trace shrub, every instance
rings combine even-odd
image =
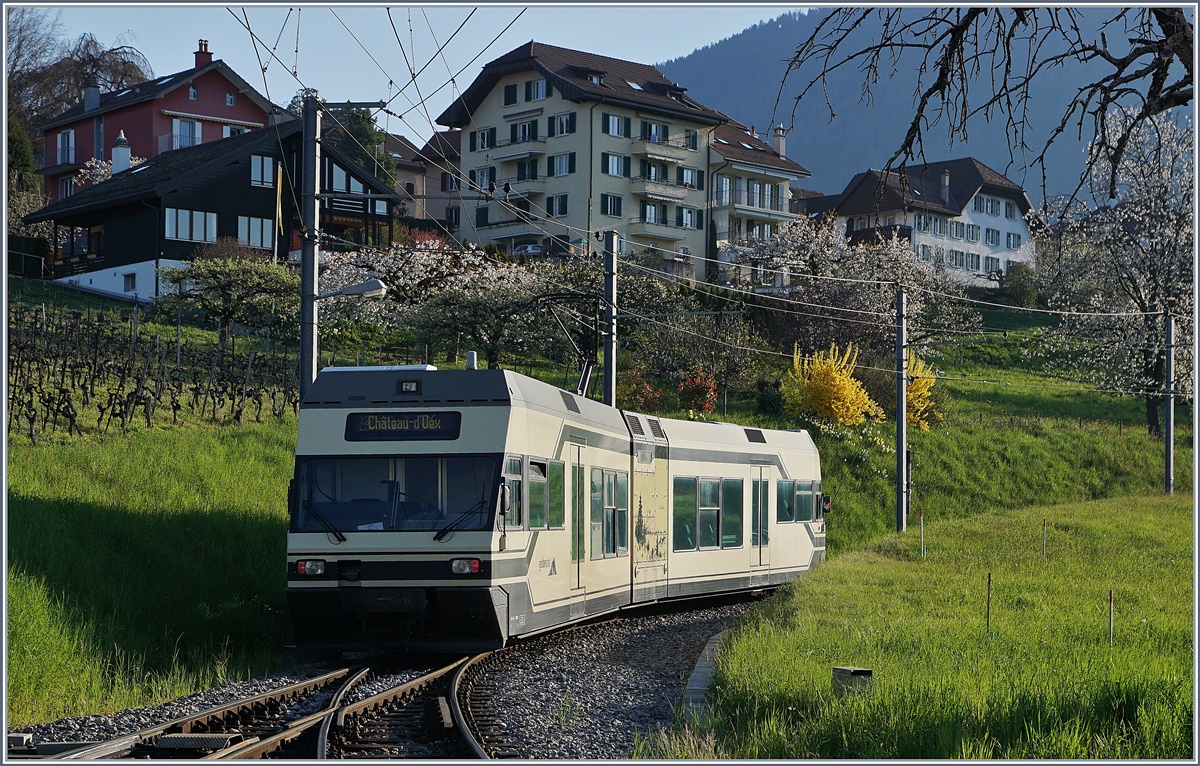
[[[929,431],[930,419],[940,420],[942,416],[937,410],[934,393],[936,374],[932,367],[921,359],[914,358],[910,353],[907,366],[910,381],[907,387],[906,404],[907,425]]]
[[[761,415],[773,417],[778,417],[784,413],[784,399],[780,389],[780,384],[777,380],[775,383],[760,380],[758,384],[758,391],[755,401],[756,412]]]
[[[868,418],[884,420],[884,412],[869,396],[861,383],[852,376],[858,354],[851,343],[844,353],[840,353],[834,343],[828,352],[819,353],[810,358],[802,358],[797,347],[794,351],[792,368],[781,382],[786,412],[797,417],[806,414],[840,425],[858,424]]]
[[[717,398],[717,384],[714,376],[700,365],[695,365],[684,375],[684,379],[678,384],[679,400],[679,409],[684,410],[697,410],[701,412],[709,412],[715,409]]]
[[[618,376],[616,394],[621,407],[641,412],[660,412],[666,409],[667,393],[648,382],[639,370],[632,369]]]

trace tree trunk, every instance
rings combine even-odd
[[[1148,430],[1151,435],[1156,436],[1161,435],[1161,427],[1159,419],[1159,403],[1160,397],[1155,395],[1149,395],[1145,397],[1146,405],[1146,414]]]

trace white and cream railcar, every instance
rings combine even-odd
[[[824,519],[818,453],[807,433],[663,419],[618,410],[510,371],[441,371],[429,367],[326,368],[301,403],[295,474],[289,493],[288,598],[296,646],[311,651],[403,649],[441,651],[494,648],[512,638],[630,606],[675,598],[774,587],[824,560]]]

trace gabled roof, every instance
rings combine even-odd
[[[462,131],[457,128],[443,131],[436,132],[420,151],[421,158],[428,163],[438,163],[444,165],[446,161],[457,161],[461,155],[461,141]]]
[[[226,77],[234,86],[268,114],[279,113],[284,121],[295,117],[289,113],[276,107],[221,60],[216,60],[202,67],[190,69],[160,77],[115,91],[100,94],[100,105],[95,109],[85,112],[82,100],[48,122],[36,128],[41,132],[88,117],[110,112],[140,103],[153,100],[192,82],[199,77],[211,71],[217,71]]]
[[[711,148],[728,161],[757,165],[793,173],[800,177],[811,177],[811,172],[785,155],[780,155],[771,144],[767,143],[751,133],[745,127],[734,122],[716,126]]]
[[[552,88],[564,98],[578,102],[590,101],[649,111],[705,124],[719,124],[727,121],[725,116],[687,97],[685,88],[673,82],[652,66],[530,41],[485,65],[481,73],[459,99],[437,118],[437,123],[453,127],[462,127],[471,123],[471,117],[503,75],[532,70],[544,76]],[[597,84],[591,81],[592,75],[601,81]]]
[[[870,170],[858,173],[832,205],[840,216],[871,214],[888,210],[922,210],[952,216],[961,215],[975,195],[981,191],[1015,200],[1023,216],[1032,206],[1022,187],[972,157],[908,166],[903,175],[895,171]],[[945,172],[949,174],[945,198],[942,183]]]
[[[420,152],[412,142],[402,135],[385,133],[384,150],[396,160],[398,167],[424,172],[423,162]]]
[[[299,136],[303,128],[299,119],[287,123],[189,147],[165,152],[138,166],[114,175],[109,179],[79,191],[69,197],[42,208],[23,219],[29,223],[67,217],[139,200],[158,198],[182,188],[204,185],[211,173],[244,156],[257,152],[279,156],[281,143]],[[394,191],[335,147],[326,145],[321,151],[357,173],[374,192],[388,194]]]

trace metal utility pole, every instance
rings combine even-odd
[[[1164,397],[1165,409],[1164,437],[1165,445],[1165,494],[1173,494],[1174,488],[1174,404],[1174,318],[1169,307],[1165,313],[1165,360],[1164,377],[1165,393]]]
[[[303,119],[301,192],[300,213],[302,227],[300,357],[299,389],[300,401],[304,400],[317,372],[317,310],[316,299],[318,292],[317,276],[319,211],[318,206],[320,154],[319,138],[320,130],[319,102],[315,96],[307,95],[303,103]]]
[[[616,295],[616,232],[612,230],[604,231],[605,308],[604,321],[605,332],[604,379],[603,402],[611,407],[616,405],[617,316]]]
[[[896,303],[897,313],[896,360],[897,369],[896,456],[896,531],[902,532],[906,531],[908,472],[907,451],[907,394],[906,325],[906,297],[903,287],[898,287]]]

